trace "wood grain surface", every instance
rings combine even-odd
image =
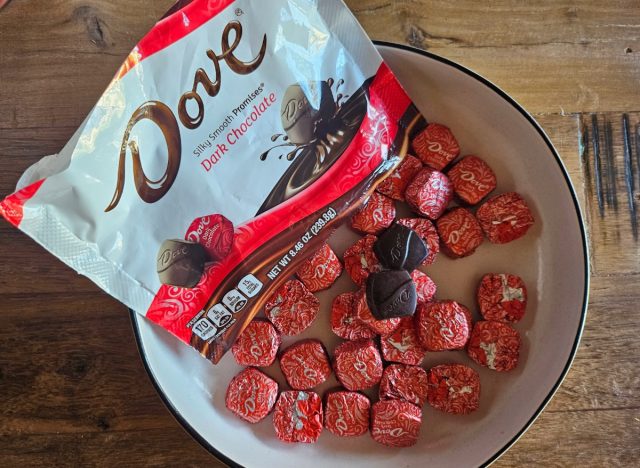
[[[640,286],[640,243],[633,237],[624,185],[622,115],[627,112],[634,126],[640,119],[640,66],[640,11],[637,1],[518,1],[346,0],[372,38],[403,43],[428,50],[468,66],[497,84],[533,113],[557,147],[576,185],[589,225],[593,273],[589,314],[582,343],[573,367],[556,396],[531,429],[494,466],[640,466]],[[165,408],[148,379],[137,352],[129,319],[124,307],[65,266],[6,223],[0,222],[0,465],[6,466],[222,466],[186,434]],[[171,0],[50,0],[46,2],[14,0],[0,10],[0,195],[11,192],[20,174],[40,157],[58,151],[83,120],[131,48],[171,4]],[[594,190],[592,143],[581,144],[585,127],[589,132],[592,112],[597,114],[599,125],[612,124],[612,155],[617,168],[617,211],[610,205],[601,216]]]

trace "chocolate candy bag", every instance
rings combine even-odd
[[[398,166],[408,151],[410,134],[425,125],[418,112],[346,6],[339,0],[194,0],[178,2],[135,47],[77,133],[57,155],[48,156],[27,170],[18,183],[17,191],[0,202],[0,214],[56,256],[128,306],[191,345],[216,363],[273,293],[375,189],[377,184]]]

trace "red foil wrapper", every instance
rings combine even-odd
[[[373,192],[367,202],[351,219],[351,227],[355,230],[363,234],[369,234],[378,235],[392,224],[396,215],[396,211],[394,201],[390,198],[377,192]]]
[[[278,385],[279,384],[256,368],[247,368],[242,371],[231,380],[227,389],[225,400],[225,404],[227,408],[239,417],[250,423],[257,423],[266,417],[271,411],[276,401],[278,394]]]
[[[346,341],[337,346],[334,352],[334,359],[333,366],[337,378],[346,389],[353,391],[364,390],[375,385],[380,381],[383,370],[382,361],[377,348],[373,340],[359,340],[355,341]]]
[[[356,300],[357,302],[357,316],[359,320],[373,330],[376,334],[385,335],[393,332],[400,324],[400,318],[394,318],[382,320],[379,320],[374,317],[368,306],[364,289],[359,292]]]
[[[354,340],[372,338],[376,336],[376,333],[357,317],[357,303],[356,301],[359,297],[357,293],[351,292],[346,292],[335,297],[332,303],[330,322],[332,331],[341,338],[348,340]]]
[[[478,409],[479,405],[480,391],[480,378],[477,372],[471,368],[467,366],[459,364],[453,364],[449,365],[441,365],[431,368],[428,373],[428,388],[427,401],[432,407],[441,411],[453,414],[468,414]]]
[[[440,243],[438,234],[434,225],[430,220],[423,218],[400,218],[397,222],[406,226],[415,231],[423,240],[427,244],[429,252],[427,258],[423,261],[422,265],[428,265],[433,263],[440,249]]]
[[[468,210],[464,208],[454,208],[439,219],[436,222],[438,232],[445,247],[444,252],[453,258],[459,258],[471,255],[483,243],[483,233],[478,222],[472,213]]]
[[[233,245],[234,237],[234,226],[227,218],[220,214],[214,214],[195,219],[189,227],[185,236],[186,240],[200,244],[205,248],[210,260],[215,261],[223,259],[229,254]]]
[[[521,343],[520,335],[517,331],[508,325],[500,322],[492,321],[478,321],[473,328],[467,349],[469,357],[479,364],[489,368],[500,372],[513,370],[517,366],[518,362]]]
[[[383,400],[375,403],[372,408],[371,435],[373,439],[377,442],[390,447],[408,447],[414,445],[418,440],[422,418],[422,412],[419,407],[411,403],[401,400]]]
[[[280,358],[280,367],[285,378],[290,387],[297,390],[304,390],[309,389],[321,384],[328,378],[331,373],[331,367],[324,346],[319,340],[313,339],[309,339],[293,344],[283,351]]]
[[[427,372],[422,367],[416,366],[409,366],[402,364],[391,364],[385,368],[381,380],[379,390],[379,397],[381,400],[392,399],[402,399],[421,407],[423,406],[427,398],[428,384]]]
[[[454,193],[464,202],[473,206],[478,203],[496,188],[497,180],[495,174],[486,162],[476,156],[471,155],[465,157],[454,165],[447,174],[453,185]]]
[[[344,262],[345,268],[355,284],[361,287],[365,284],[370,273],[381,271],[382,267],[373,250],[373,246],[378,238],[372,235],[368,235],[359,240],[352,246],[347,249],[344,254]]]
[[[324,420],[325,428],[335,435],[342,437],[352,437],[361,435],[367,432],[369,428],[370,418],[370,402],[368,397],[358,392],[340,391],[334,391],[327,394],[325,398],[324,411]]]
[[[463,309],[461,305],[454,301],[441,301],[418,306],[415,317],[416,329],[420,343],[429,351],[440,351],[460,349],[464,347],[469,339],[470,331],[469,313]]]
[[[424,168],[415,176],[406,189],[405,196],[407,204],[416,212],[432,220],[438,219],[444,212],[447,206],[452,201],[453,191],[451,183],[445,174],[428,168]]]
[[[318,313],[319,309],[319,300],[299,281],[294,279],[288,281],[277,290],[265,304],[265,314],[278,330],[284,335],[290,336],[299,334],[311,325]]]
[[[272,324],[266,320],[258,319],[254,319],[242,333],[232,347],[232,353],[237,363],[242,366],[268,367],[275,361],[281,341],[280,335]]]
[[[341,262],[329,245],[325,243],[314,255],[303,263],[296,273],[298,277],[311,292],[315,292],[329,288],[339,277],[343,270]]]
[[[431,123],[412,140],[412,147],[415,154],[420,158],[423,163],[436,170],[441,170],[457,157],[460,152],[459,144],[448,127],[435,123]]]
[[[273,418],[273,423],[276,435],[281,441],[292,443],[296,442],[305,443],[315,443],[323,429],[323,411],[321,398],[315,392],[295,391],[282,391],[275,407]]]
[[[415,270],[411,273],[411,277],[415,285],[418,303],[426,303],[431,301],[434,297],[436,293],[437,288],[435,282],[428,276],[424,273],[419,270]]]
[[[405,199],[404,193],[408,185],[415,176],[423,167],[419,159],[408,154],[403,161],[394,172],[378,185],[377,190],[380,193],[395,200],[404,201]]]
[[[520,195],[514,192],[509,192],[491,198],[481,205],[476,214],[477,219],[482,229],[490,242],[497,244],[502,244],[510,242],[524,236],[529,229],[534,224],[534,219],[526,202]]]
[[[511,274],[495,274],[491,273],[483,276],[480,283],[477,293],[477,299],[479,306],[480,312],[484,319],[489,320],[505,322],[518,322],[524,317],[527,301],[527,290],[523,281],[519,276]]]
[[[419,342],[412,317],[406,317],[401,319],[400,323],[397,329],[391,333],[381,337],[381,349],[383,358],[387,361],[396,362],[411,365],[419,365],[427,354],[427,351]]]

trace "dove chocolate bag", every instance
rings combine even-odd
[[[188,0],[178,2],[135,47],[78,131],[59,154],[46,157],[24,172],[16,192],[0,202],[0,214],[59,258],[132,309],[156,323],[216,363],[276,289],[296,270],[406,156],[410,133],[424,124],[415,107],[346,6],[339,0]]]

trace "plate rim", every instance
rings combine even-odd
[[[580,229],[583,251],[584,273],[584,286],[582,307],[579,327],[568,359],[558,379],[540,405],[529,419],[523,426],[507,443],[488,459],[481,463],[481,467],[489,466],[510,449],[528,430],[542,413],[562,384],[568,373],[574,361],[583,333],[586,320],[589,298],[591,273],[589,260],[590,256],[588,238],[584,218],[575,188],[572,182],[565,165],[546,133],[534,118],[513,98],[492,82],[470,69],[451,60],[421,49],[403,44],[385,41],[373,40],[376,46],[402,50],[420,55],[452,67],[475,79],[495,92],[522,115],[533,126],[545,143],[555,159],[565,180],[574,204],[575,212]],[[146,372],[159,397],[172,415],[185,431],[205,449],[219,460],[231,467],[243,467],[216,448],[194,429],[165,394],[147,360],[146,350],[143,345],[138,324],[139,314],[130,309],[129,312],[137,348]]]

